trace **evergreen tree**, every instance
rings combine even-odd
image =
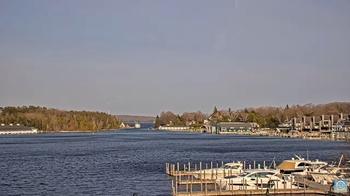
[[[287,104],[285,108],[285,110],[288,110],[289,109],[289,105]]]
[[[158,115],[157,114],[155,121],[155,126],[153,127],[158,128],[160,127],[160,120]]]
[[[218,111],[217,107],[215,105],[213,112],[213,114],[216,114]]]

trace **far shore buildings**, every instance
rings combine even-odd
[[[338,114],[340,115],[332,115],[310,116],[305,116],[298,118],[293,118],[290,120],[280,124],[277,129],[279,131],[284,132],[288,132],[293,130],[300,131],[311,131],[330,132],[335,131],[339,132],[343,132],[350,131],[350,115],[345,115],[342,113]]]
[[[38,130],[35,128],[25,126],[18,124],[8,124],[10,125],[1,124],[0,127],[0,135],[5,134],[33,134],[38,133]]]
[[[277,131],[287,133],[291,131],[302,131],[327,133],[338,132],[350,132],[350,115],[341,113],[338,115],[332,115],[310,116],[305,116],[298,118],[293,118],[285,122],[280,124],[276,129]],[[206,132],[216,134],[236,132],[241,132],[254,131],[259,130],[260,126],[256,123],[244,122],[223,122],[213,123],[207,120],[203,123],[206,125]]]

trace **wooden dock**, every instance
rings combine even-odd
[[[291,190],[285,189],[287,190],[278,190],[271,192],[269,192],[265,190],[249,190],[245,191],[241,190],[229,191],[223,191],[219,192],[215,191],[199,192],[185,193],[178,193],[174,195],[178,196],[230,196],[234,195],[237,196],[256,195],[274,195],[278,196],[287,195],[304,195],[311,196],[324,195],[328,195],[323,192],[315,190]]]
[[[243,181],[241,186],[237,189],[230,185],[227,181],[221,182],[220,178],[217,175],[217,168],[224,166],[223,161],[221,164],[212,162],[195,164],[189,162],[185,164],[176,163],[174,164],[166,163],[166,173],[171,177],[172,183],[172,196],[209,196],[246,195],[328,195],[330,189],[330,185],[322,185],[312,181],[308,180],[301,176],[297,176],[289,179],[288,183],[291,187],[283,186],[278,188],[278,184],[271,188],[263,187],[261,182],[261,188],[260,185],[253,188],[244,184],[247,184]],[[269,165],[265,161],[259,164],[254,160],[251,164],[246,164],[246,162],[242,162],[244,165],[243,169],[262,169]],[[223,176],[232,176],[229,170],[224,170]],[[259,184],[259,179],[256,179],[257,183],[255,184]],[[270,166],[274,166],[274,164],[270,164]]]

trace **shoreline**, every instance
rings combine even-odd
[[[93,130],[77,130],[69,131],[65,130],[57,131],[39,131],[39,133],[95,133],[99,132],[114,131],[121,130],[124,128],[118,128],[114,129],[109,129]]]
[[[233,135],[242,136],[263,137],[267,137],[284,138],[297,139],[310,140],[327,141],[331,141],[350,142],[350,133],[345,133],[349,135],[347,136],[341,137],[333,136],[330,134],[323,134],[319,132],[305,132],[296,134],[280,133],[272,132],[271,130],[267,131],[263,131],[251,132],[253,131],[245,132],[241,131],[231,132],[211,133],[207,132],[204,130],[190,130],[192,129],[184,130],[170,130],[172,129],[163,130],[155,128],[154,130],[158,131],[167,132],[177,132],[181,133],[185,132],[192,133],[197,133],[215,135]]]

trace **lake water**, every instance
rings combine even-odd
[[[310,159],[319,159],[327,161],[337,160],[341,152],[350,153],[350,144],[343,142],[315,141],[295,139],[291,139],[260,137],[230,136],[187,133],[161,132],[151,131],[145,128],[137,130],[132,129],[113,132],[104,132],[92,134],[88,133],[65,133],[18,136],[0,136],[0,195],[131,195],[136,192],[140,195],[170,195],[171,187],[169,179],[164,172],[166,162],[185,162],[214,161],[253,160],[271,160],[275,157],[277,161],[290,158],[295,154],[305,155],[308,149]]]

